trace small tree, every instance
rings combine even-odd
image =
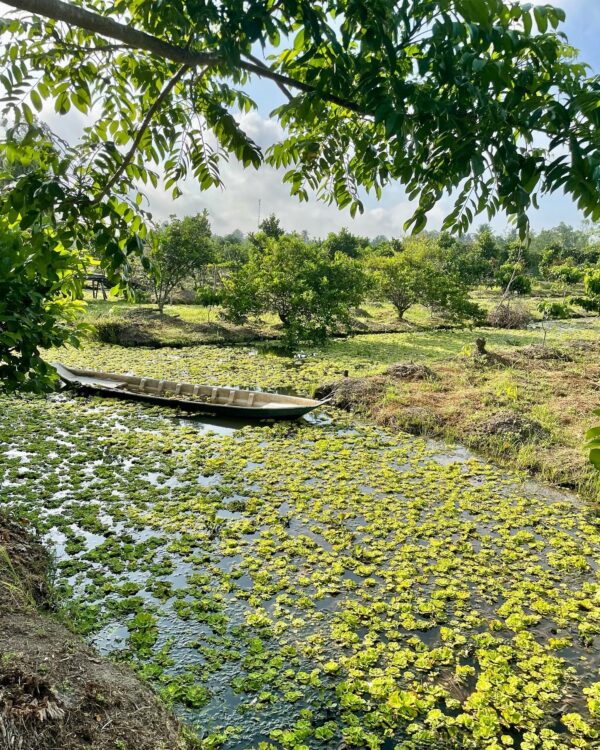
[[[572,304],[574,304],[589,312],[597,312],[600,316],[600,270],[591,270],[584,275],[584,292],[585,296],[581,297],[575,297],[570,300]]]
[[[288,343],[311,340],[319,343],[336,331],[349,325],[351,308],[361,303],[368,288],[368,276],[356,262],[341,254],[331,259],[324,248],[316,244],[307,244],[293,234],[278,239],[266,239],[260,247],[252,250],[248,264],[227,280],[224,304],[228,317],[240,322],[249,316],[267,312],[275,312],[282,322]]]
[[[274,239],[278,239],[284,235],[285,231],[281,225],[281,223],[274,213],[272,213],[260,223],[259,230],[264,233],[267,237]]]
[[[370,265],[375,272],[376,283],[380,296],[391,303],[396,310],[399,320],[403,320],[404,316],[408,309],[420,300],[419,292],[423,287],[423,272],[405,253],[399,253],[388,257],[382,256],[373,258]]]
[[[207,211],[181,219],[172,216],[170,220],[151,236],[148,255],[155,271],[150,278],[155,301],[161,314],[167,301],[172,293],[184,280],[193,276],[213,259],[213,247]]]
[[[469,299],[469,288],[458,271],[450,266],[444,253],[433,238],[408,241],[402,251],[390,257],[373,257],[371,261],[380,295],[394,305],[400,320],[412,305],[419,303],[427,307],[434,313],[453,320],[479,320],[484,312]]]

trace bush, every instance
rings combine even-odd
[[[301,341],[322,341],[339,329],[350,325],[350,310],[361,303],[369,286],[368,277],[358,263],[339,253],[330,259],[326,249],[319,245],[306,243],[296,236],[284,236],[279,239],[265,238],[262,246],[253,248],[248,263],[225,282],[224,305],[227,317],[235,322],[242,322],[250,315],[273,312],[278,315],[283,325],[286,341],[291,344]]]
[[[518,329],[525,328],[531,321],[532,317],[529,311],[521,303],[509,302],[502,302],[493,310],[488,313],[487,319],[487,323],[490,327],[508,329]]]
[[[531,280],[524,272],[524,267],[522,263],[512,263],[508,262],[503,264],[499,269],[496,275],[496,282],[501,288],[506,290],[510,286],[509,291],[514,294],[526,295],[531,293],[532,284]]]
[[[551,267],[549,272],[551,277],[566,284],[578,284],[583,278],[584,274],[583,270],[574,266],[567,264],[563,264],[559,265],[555,265]]]
[[[197,288],[195,294],[196,304],[204,306],[218,306],[223,303],[224,295],[223,289],[216,289],[206,286]]]
[[[591,270],[585,274],[584,281],[584,290],[585,296],[573,298],[570,301],[588,312],[595,312],[600,314],[600,270]]]

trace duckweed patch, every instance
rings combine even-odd
[[[321,422],[244,427],[224,434],[149,406],[70,397],[1,399],[2,506],[34,519],[58,557],[58,583],[69,619],[102,651],[129,662],[202,734],[205,748],[393,748],[503,748],[557,750],[598,748],[600,727],[600,583],[598,571],[600,528],[597,518],[569,497],[548,493],[458,450],[349,420],[337,414]],[[182,360],[162,358],[148,374],[181,372]],[[274,371],[265,367],[265,382],[276,383]],[[108,364],[110,350],[100,349]]]
[[[48,352],[48,359],[71,365],[122,373],[127,372],[150,377],[177,379],[206,384],[239,387],[257,387],[265,389],[291,389],[310,396],[316,386],[337,379],[346,371],[353,377],[381,374],[392,364],[411,361],[428,363],[459,358],[472,349],[477,336],[484,336],[489,347],[513,353],[520,347],[539,344],[544,336],[539,330],[502,331],[492,329],[474,330],[432,330],[390,334],[368,334],[332,341],[326,346],[292,354],[276,346],[258,343],[254,347],[205,345],[181,349],[165,348],[158,351],[148,348],[126,348],[90,342],[81,351],[70,348]],[[598,337],[600,323],[596,318],[553,325],[549,322],[548,343],[559,347],[576,335],[581,342],[593,346]]]

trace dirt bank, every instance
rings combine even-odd
[[[0,750],[182,750],[187,746],[180,736],[178,724],[150,690],[128,668],[117,665],[101,656],[53,618],[49,610],[48,572],[50,560],[44,548],[23,525],[0,515]]]

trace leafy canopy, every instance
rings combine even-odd
[[[491,0],[263,0],[193,3],[170,0],[158,4],[150,0],[98,0],[88,10],[55,0],[10,0],[8,4],[30,13],[2,20],[2,83],[12,118],[30,121],[47,99],[61,115],[74,108],[95,118],[77,148],[87,164],[80,189],[90,197],[111,202],[113,193],[158,180],[158,166],[165,172],[165,185],[178,195],[181,179],[192,173],[204,189],[221,183],[219,163],[231,154],[247,166],[257,167],[264,161],[286,169],[284,180],[301,200],[311,192],[352,211],[362,210],[361,189],[380,191],[392,180],[399,180],[419,205],[409,223],[416,231],[425,227],[427,215],[448,189],[459,191],[455,206],[444,227],[465,231],[477,213],[486,210],[491,218],[501,208],[515,218],[523,235],[527,227],[526,214],[541,193],[564,188],[586,214],[600,219],[599,79],[590,76],[558,30],[565,12],[550,6]],[[281,88],[285,102],[272,113],[286,130],[282,140],[263,153],[235,117],[256,106],[244,90],[252,75],[267,78]]]
[[[235,321],[243,321],[247,316],[270,312],[277,314],[282,322],[287,343],[294,344],[299,341],[321,341],[350,323],[350,308],[360,304],[368,288],[368,277],[358,263],[342,254],[338,254],[332,259],[324,246],[306,243],[297,236],[287,235],[275,240],[263,235],[261,245],[253,247],[248,263],[227,280],[224,304],[229,317]]]

